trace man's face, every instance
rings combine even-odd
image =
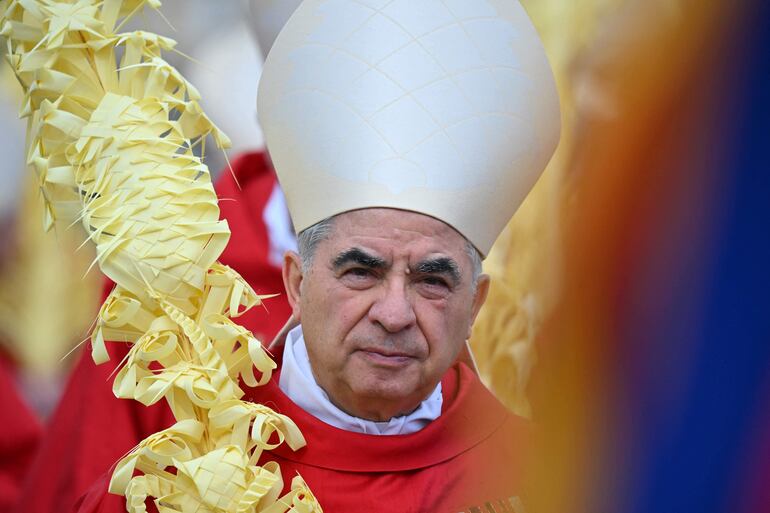
[[[472,264],[463,238],[452,228],[440,221],[424,215],[394,209],[378,208],[343,213],[335,218],[331,234],[318,244],[309,271],[303,275],[298,255],[291,253],[286,255],[284,275],[294,314],[301,322],[314,376],[336,405],[352,415],[379,421],[411,412],[428,396],[454,361],[470,333],[471,325],[486,295],[489,279],[483,275],[474,288]]]

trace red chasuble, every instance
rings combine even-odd
[[[327,513],[455,513],[459,512],[488,513],[524,513],[520,484],[529,443],[529,423],[508,412],[464,364],[460,363],[448,370],[442,381],[444,404],[441,416],[419,432],[406,435],[370,435],[345,431],[320,421],[292,402],[278,387],[279,377],[277,373],[265,387],[247,390],[246,399],[267,405],[295,421],[309,443],[295,453],[286,444],[264,454],[262,461],[278,461],[287,489],[293,475],[301,474]],[[118,513],[124,510],[124,498],[106,494],[109,475],[104,475],[82,500],[78,513]]]
[[[297,406],[279,389],[277,376],[265,387],[248,391],[249,399],[269,406],[294,420],[307,440],[307,446],[295,452],[284,444],[262,458],[280,463],[286,484],[296,471],[302,475],[326,512],[332,513],[363,512],[374,513],[397,512],[401,513],[477,511],[487,513],[522,512],[520,483],[526,451],[529,447],[529,423],[507,411],[466,365],[459,363],[447,371],[441,383],[444,400],[441,416],[416,433],[404,435],[372,435],[345,431],[320,421]]]
[[[108,343],[111,361],[99,366],[94,365],[88,350],[84,350],[71,375],[61,401],[51,420],[22,492],[17,511],[23,513],[70,512],[74,503],[99,477],[142,439],[173,424],[173,419],[165,402],[148,408],[135,401],[115,398],[111,391],[115,368],[127,353],[127,346],[116,343]],[[221,261],[237,270],[259,294],[283,293],[281,271],[270,259],[270,232],[263,219],[263,211],[278,183],[264,153],[249,153],[233,162],[233,170],[239,186],[227,168],[216,185],[222,217],[228,221],[232,234],[230,243],[222,255]],[[264,342],[269,342],[291,314],[285,296],[281,295],[246,313],[238,320]]]

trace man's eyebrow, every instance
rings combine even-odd
[[[349,263],[355,263],[365,267],[378,269],[385,268],[387,264],[384,259],[372,255],[359,248],[355,247],[346,250],[338,254],[334,259],[332,263],[334,268],[337,269]]]
[[[448,257],[441,257],[437,258],[424,260],[418,263],[415,268],[415,272],[422,274],[444,274],[449,275],[455,284],[460,282],[461,277],[458,264],[452,259]]]

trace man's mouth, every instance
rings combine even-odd
[[[359,352],[368,362],[374,365],[386,367],[398,367],[403,366],[413,361],[415,358],[410,354],[402,352],[385,350],[376,348],[368,348],[364,349],[360,349]]]

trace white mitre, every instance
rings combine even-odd
[[[258,112],[270,153],[283,188],[297,233],[331,215],[362,208],[389,207],[422,213],[439,219],[457,229],[485,256],[545,167],[557,145],[560,128],[560,113],[555,83],[539,37],[522,6],[516,0],[304,0],[279,34],[266,60],[259,87]]]

